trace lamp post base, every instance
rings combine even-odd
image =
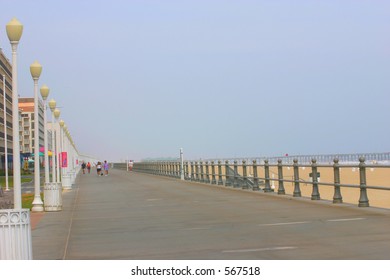
[[[70,181],[72,185],[75,184],[76,176],[76,172],[75,171],[71,171],[69,172],[70,180]]]
[[[70,190],[72,189],[71,176],[68,174],[64,174],[62,177],[62,188],[66,190]]]
[[[60,211],[62,210],[62,188],[60,183],[46,183],[44,189],[44,205],[45,211],[49,212]]]
[[[32,207],[31,211],[34,212],[43,212],[44,210],[43,203],[40,196],[36,197],[35,197],[33,202],[32,203]]]
[[[2,209],[0,212],[0,260],[32,260],[32,240],[31,236],[30,215],[30,209]]]

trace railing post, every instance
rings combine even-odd
[[[265,176],[265,185],[264,192],[270,192],[274,191],[270,188],[270,182],[269,165],[269,161],[267,160],[265,160],[264,166]]]
[[[282,160],[280,159],[278,159],[278,194],[280,195],[284,195],[285,193],[283,178],[283,169]]]
[[[209,168],[209,163],[207,160],[205,163],[205,183],[210,183],[210,179]]]
[[[186,161],[184,166],[185,172],[185,180],[189,180],[189,163],[190,162]]]
[[[195,181],[194,170],[194,162],[191,162],[191,176],[190,180],[193,181]]]
[[[312,191],[311,200],[320,200],[320,196],[318,186],[317,166],[316,159],[312,159],[312,180],[313,186]]]
[[[199,174],[199,167],[198,162],[195,162],[195,175],[196,179],[195,179],[198,183],[200,181]]]
[[[301,197],[300,183],[299,180],[299,171],[298,160],[296,159],[293,160],[294,176],[294,190],[293,197]]]
[[[254,184],[253,191],[257,191],[260,190],[259,185],[258,173],[257,166],[257,161],[255,160],[253,160],[253,172]]]
[[[244,160],[242,161],[243,173],[243,177],[244,183],[242,187],[242,189],[248,189],[249,187],[247,173],[247,169],[246,160]]]
[[[360,157],[359,159],[360,163],[359,163],[360,183],[360,190],[359,207],[369,207],[369,201],[367,196],[366,181],[366,170],[365,159],[364,157]]]
[[[225,186],[231,186],[232,184],[231,185],[231,180],[229,174],[229,162],[227,159],[225,162],[225,171],[226,175]]]
[[[339,159],[337,158],[335,158],[333,168],[334,166],[334,192],[333,203],[341,203],[343,202],[341,193],[340,184],[340,176]]]
[[[204,180],[204,176],[203,165],[203,161],[200,161],[200,182],[202,182],[203,184]]]
[[[215,162],[213,161],[211,161],[212,177],[211,184],[215,184],[213,185],[217,184],[216,180],[215,167]]]
[[[235,159],[234,164],[234,179],[233,186],[234,188],[238,188],[239,187],[238,178],[238,163]]]
[[[222,168],[222,163],[219,159],[218,164],[218,170],[219,176],[218,185],[223,185],[223,181]]]

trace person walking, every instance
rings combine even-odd
[[[101,175],[102,166],[100,161],[99,161],[96,166],[97,170],[97,175]]]
[[[83,161],[81,166],[82,168],[83,174],[85,174],[85,170],[86,166],[85,162]]]
[[[88,161],[87,166],[88,173],[90,173],[91,167],[90,161],[89,163]]]
[[[103,167],[104,168],[105,176],[108,176],[109,165],[107,161],[105,159]]]

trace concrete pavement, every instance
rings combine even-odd
[[[32,213],[33,227],[33,251],[34,259],[130,259],[144,260],[175,259],[298,259],[390,259],[390,210],[367,208],[362,209],[351,205],[334,205],[328,202],[318,201],[266,193],[249,191],[182,181],[174,179],[118,170],[110,170],[110,176],[99,177],[95,173],[80,175],[73,190],[63,193],[63,211],[40,214]]]

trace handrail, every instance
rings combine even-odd
[[[285,195],[284,183],[293,183],[294,190],[293,197],[301,197],[301,184],[312,186],[311,200],[320,200],[319,186],[325,186],[334,187],[333,203],[343,203],[340,188],[360,188],[360,194],[358,207],[369,207],[367,189],[390,191],[390,186],[367,185],[366,180],[366,168],[390,168],[390,164],[381,164],[377,162],[369,164],[366,164],[364,157],[359,157],[359,164],[352,164],[349,162],[340,162],[338,158],[333,159],[333,164],[317,164],[317,160],[313,158],[310,164],[305,163],[299,164],[297,159],[293,159],[293,163],[283,163],[283,160],[279,158],[277,163],[271,163],[266,158],[262,163],[258,163],[257,160],[252,160],[251,165],[246,159],[240,162],[227,160],[199,161],[185,161],[182,171],[180,162],[176,161],[139,162],[134,164],[134,171],[142,172],[171,177],[180,178],[180,175],[183,171],[184,179],[196,182],[229,186],[236,188],[248,188],[255,191],[260,190],[267,192],[274,192],[274,182],[278,183],[277,193],[280,195]],[[352,184],[348,182],[340,182],[340,170],[345,168],[354,168],[358,171],[355,180],[359,179],[359,184]],[[333,182],[320,182],[318,168],[332,168],[334,176]],[[309,168],[311,180],[303,180],[299,175],[299,170],[303,168]],[[293,169],[293,175],[291,179],[283,174],[283,168]],[[248,175],[248,168],[253,169],[253,176]],[[262,169],[264,176],[259,176],[258,171]],[[271,178],[270,174],[277,175],[277,178]],[[276,172],[269,168],[277,168]]]

